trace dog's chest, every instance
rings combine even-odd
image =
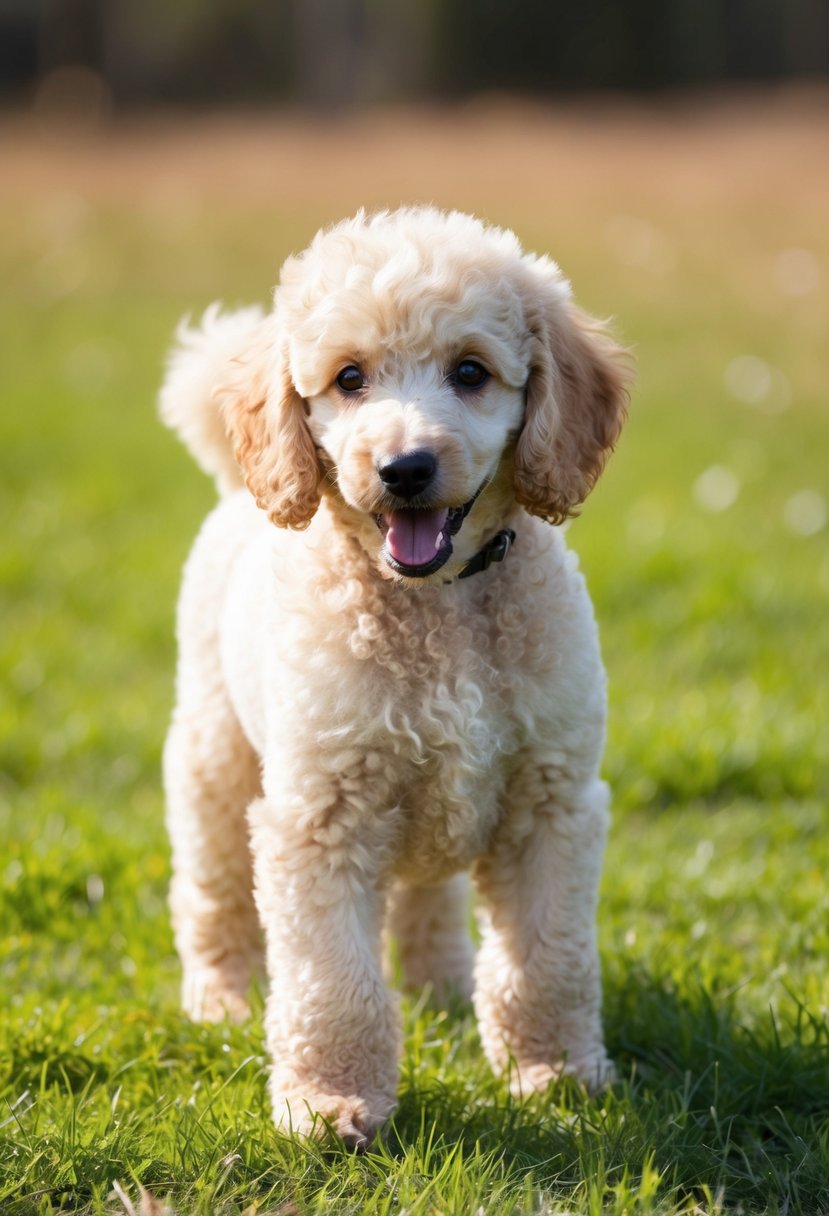
[[[383,869],[411,882],[430,882],[468,865],[486,849],[504,806],[504,787],[517,755],[548,733],[550,697],[556,693],[555,657],[549,612],[533,623],[518,579],[506,579],[499,569],[471,588],[424,589],[423,593],[379,585],[376,580],[339,578],[318,589],[308,610],[307,584],[280,574],[278,596],[270,598],[257,627],[250,613],[251,595],[244,597],[251,629],[231,631],[248,663],[225,647],[233,703],[249,739],[262,756],[266,789],[297,799],[297,818],[322,842],[353,840]]]
[[[462,674],[443,685],[422,688],[422,702],[407,724],[411,734],[408,738],[396,731],[393,711],[385,744],[388,753],[398,765],[399,780],[397,789],[401,839],[395,867],[397,873],[410,879],[433,879],[467,865],[486,848],[497,819],[502,798],[506,722],[494,705],[496,695],[488,680]]]
[[[362,688],[371,723],[353,724],[372,754],[380,756],[391,786],[388,796],[396,822],[395,873],[411,881],[431,881],[467,865],[485,849],[499,816],[507,757],[516,749],[518,728],[511,710],[510,682],[499,663],[489,620],[456,612],[430,613],[417,603],[418,612],[395,620],[365,652],[355,637],[354,648],[363,657],[354,681]],[[365,631],[366,621],[354,631]]]

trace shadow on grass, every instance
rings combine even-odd
[[[58,1014],[35,1022],[18,1083],[32,1086],[28,1104],[9,1112],[5,1134],[18,1156],[0,1196],[10,1213],[28,1211],[35,1196],[44,1212],[68,1206],[84,1212],[113,1211],[109,1195],[113,1178],[167,1199],[178,1212],[242,1212],[250,1207],[303,1214],[332,1209],[344,1213],[485,1211],[490,1216],[538,1215],[546,1206],[584,1212],[783,1212],[813,1216],[829,1210],[829,1030],[825,1021],[792,1000],[778,1021],[769,1011],[750,1024],[743,1018],[738,994],[677,987],[641,968],[611,976],[606,984],[605,1015],[609,1045],[622,1078],[609,1091],[591,1099],[570,1079],[520,1104],[483,1062],[470,1011],[411,1012],[398,1112],[372,1150],[359,1156],[334,1143],[312,1145],[275,1133],[270,1118],[259,1020],[245,1028],[195,1027],[184,1021],[158,1024],[145,1012],[123,1017],[127,1033],[94,1069],[76,1067],[86,1053]],[[50,1072],[38,1046],[41,1036],[51,1040]],[[130,1067],[131,1049],[141,1067]]]
[[[816,1213],[829,1210],[829,1025],[791,997],[783,1025],[770,1010],[752,1026],[740,1020],[736,992],[718,996],[701,988],[681,995],[666,981],[637,969],[606,990],[605,1013],[609,1046],[622,1078],[612,1089],[592,1100],[574,1083],[566,1080],[546,1094],[518,1104],[507,1096],[503,1083],[492,1081],[465,1085],[462,1073],[447,1084],[420,1082],[403,1088],[399,1110],[386,1137],[387,1150],[398,1157],[428,1136],[433,1144],[462,1145],[466,1155],[488,1148],[498,1157],[503,1177],[512,1176],[517,1187],[530,1174],[534,1186],[565,1200],[592,1178],[611,1191],[622,1180],[656,1170],[677,1203],[716,1195],[731,1210]]]

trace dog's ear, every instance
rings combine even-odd
[[[292,383],[288,366],[287,345],[274,334],[270,319],[266,320],[254,343],[234,360],[233,381],[220,387],[219,395],[227,431],[247,485],[259,506],[277,526],[303,529],[310,523],[320,503],[320,487],[323,474],[316,447],[307,425],[307,406]]]
[[[531,282],[526,294],[526,312],[531,344],[531,362],[524,423],[517,444],[515,459],[515,496],[528,512],[558,524],[575,514],[595,483],[619,435],[625,419],[632,368],[628,353],[613,341],[604,324],[591,318],[572,304],[566,282],[553,264],[543,259],[525,264]]]

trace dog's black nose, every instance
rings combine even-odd
[[[437,469],[437,460],[429,451],[417,451],[387,460],[378,466],[378,474],[385,487],[392,493],[402,499],[409,500],[424,492],[429,486],[433,479]]]

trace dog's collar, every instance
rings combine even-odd
[[[512,544],[516,538],[516,534],[512,529],[506,528],[496,533],[469,561],[456,577],[460,579],[465,579],[477,573],[487,570],[492,563],[504,561]]]

